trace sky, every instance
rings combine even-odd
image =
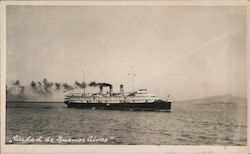
[[[7,78],[7,84],[19,79],[22,85],[26,85],[33,81],[41,81],[44,77],[51,81],[72,83],[83,80],[82,71],[85,71],[85,81],[107,82],[113,84],[114,91],[119,91],[119,84],[124,84],[125,91],[132,91],[131,78],[128,74],[133,66],[133,71],[137,74],[134,78],[134,89],[145,88],[163,98],[169,95],[176,100],[190,99],[210,96],[231,94],[237,96],[246,97],[247,83],[247,11],[245,6],[7,6],[7,48],[6,52]]]

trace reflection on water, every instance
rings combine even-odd
[[[94,144],[123,144],[127,145],[132,144],[152,144],[157,145],[161,144],[166,145],[247,145],[247,107],[243,104],[213,105],[207,104],[201,105],[197,104],[173,103],[171,112],[154,112],[132,111],[121,111],[99,110],[80,109],[68,108],[62,103],[30,103],[20,102],[18,103],[7,103],[6,118],[6,143],[16,135],[24,137],[32,136],[37,138],[41,136],[57,138],[61,136],[74,139],[87,138],[90,136],[104,137],[109,138],[108,142],[98,142]],[[37,144],[47,144],[43,141],[42,143],[34,143]],[[16,145],[20,142],[14,142]],[[84,142],[83,144],[92,144]]]

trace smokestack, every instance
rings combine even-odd
[[[100,86],[100,94],[103,94],[103,86]]]
[[[123,97],[124,95],[124,90],[123,85],[120,85],[120,93]]]
[[[113,87],[114,86],[110,85],[110,93],[109,91],[111,97],[113,94]]]

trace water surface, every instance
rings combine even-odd
[[[26,138],[29,136],[36,138],[43,137],[42,142],[31,142],[30,144],[100,144],[149,145],[207,145],[247,145],[247,109],[246,105],[238,104],[217,105],[205,104],[192,104],[176,102],[172,103],[172,108],[171,112],[118,111],[106,110],[77,109],[69,108],[63,103],[13,102],[7,103],[6,118],[6,144],[27,144],[13,140],[13,136],[18,136]],[[55,139],[61,136],[65,138],[79,139],[80,138],[87,138],[91,136],[98,138],[107,138],[108,142],[87,142],[81,143],[77,142],[51,143],[45,142],[44,139],[49,136]]]

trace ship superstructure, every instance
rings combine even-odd
[[[103,93],[103,86],[99,86],[100,89],[98,93],[69,93],[65,95],[64,101],[68,106],[69,107],[84,108],[101,109],[111,109],[132,110],[163,110],[170,111],[171,107],[171,102],[169,98],[166,100],[162,100],[153,94],[149,93],[146,89],[140,89],[136,91],[132,92],[127,92],[129,93],[124,92],[124,86],[120,84],[120,92],[118,93],[113,93],[113,86],[109,84],[109,92],[105,93]]]

